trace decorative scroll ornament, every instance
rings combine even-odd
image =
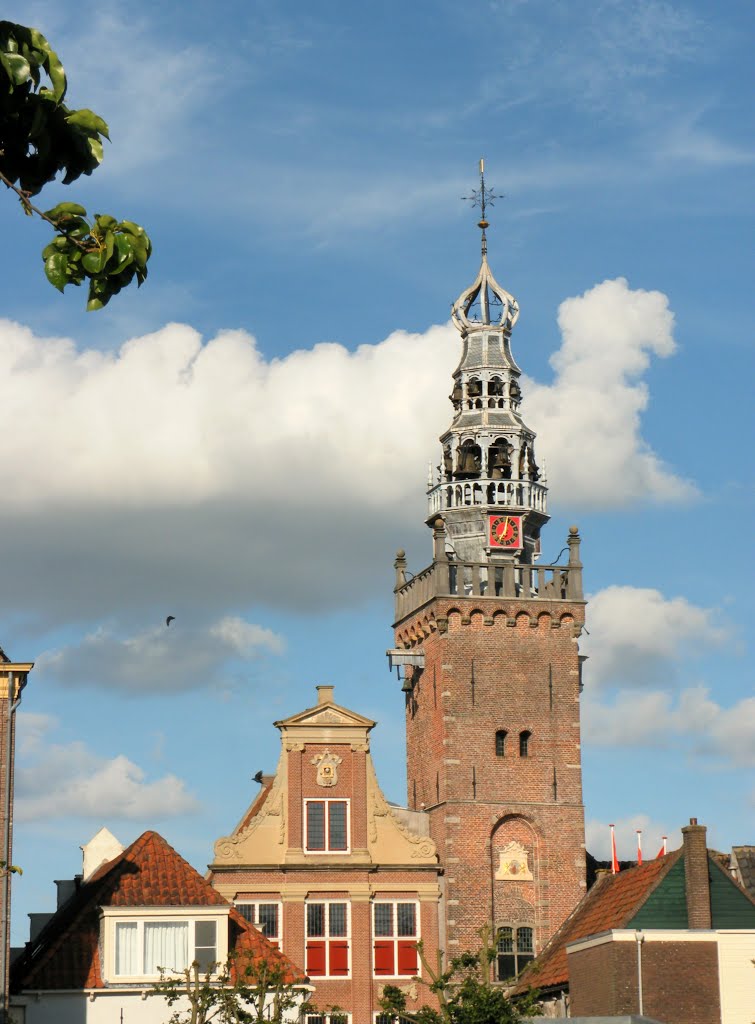
[[[412,850],[410,855],[412,859],[435,859],[437,855],[437,848],[434,841],[430,837],[418,835],[405,826],[391,810],[379,786],[372,761],[368,758],[367,785],[368,809],[368,831],[370,844],[376,843],[378,834],[377,823],[378,818],[386,818],[402,837],[411,844]]]
[[[267,817],[278,817],[277,843],[281,845],[285,843],[286,823],[286,813],[284,795],[286,789],[285,764],[283,755],[281,755],[272,787],[259,813],[253,817],[245,828],[229,836],[219,838],[214,845],[215,862],[230,861],[240,861],[242,857],[242,847],[257,830]]]
[[[311,761],[312,764],[317,766],[317,776],[316,781],[319,786],[328,788],[336,785],[337,781],[337,768],[342,762],[342,758],[332,753],[326,749],[326,751],[315,756]]]
[[[499,864],[495,874],[495,880],[522,881],[528,881],[534,879],[529,867],[527,850],[516,841],[512,841],[499,851]]]

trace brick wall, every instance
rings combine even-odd
[[[453,954],[479,945],[478,931],[483,925],[526,924],[535,928],[536,949],[540,949],[584,894],[584,830],[580,762],[578,637],[584,618],[584,604],[560,601],[506,601],[439,598],[396,627],[396,646],[421,646],[425,654],[425,669],[413,677],[414,686],[406,699],[408,805],[429,811],[433,836],[446,872],[447,950]],[[525,846],[533,880],[494,880],[501,847],[513,840]],[[506,731],[504,756],[496,755],[496,731]],[[528,756],[520,757],[519,738],[522,732],[529,732]]]
[[[720,1024],[721,1018],[718,976],[718,954],[716,941],[645,941],[642,945],[642,983],[644,1016],[673,1024]],[[637,950],[635,941],[608,941],[599,946],[568,952],[571,1016],[607,1016],[639,1013]]]

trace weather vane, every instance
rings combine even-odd
[[[471,195],[462,197],[463,200],[470,201],[473,207],[479,207],[481,211],[481,218],[478,223],[482,233],[482,250],[484,256],[487,250],[485,229],[489,226],[486,216],[486,207],[494,205],[495,199],[505,198],[504,194],[497,194],[486,186],[484,174],[484,160],[482,157],[479,162],[480,186],[478,190],[473,190]]]

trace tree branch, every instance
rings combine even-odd
[[[33,213],[39,216],[43,220],[50,224],[56,231],[64,234],[66,238],[85,252],[91,251],[91,249],[79,240],[74,238],[69,234],[53,220],[38,208],[31,203],[30,198],[31,193],[25,191],[14,184],[0,171],[0,180],[9,189],[15,192],[19,198],[25,211],[30,215]],[[0,158],[4,155],[0,150]]]

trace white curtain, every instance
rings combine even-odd
[[[188,948],[188,939],[189,927],[188,922],[164,922],[144,923],[144,975],[153,975],[159,973],[158,967],[162,967],[169,971],[185,969],[189,965]]]
[[[116,956],[115,969],[116,975],[133,977],[141,974],[138,952],[138,936],[137,932],[138,926],[136,922],[120,923],[116,924]]]

